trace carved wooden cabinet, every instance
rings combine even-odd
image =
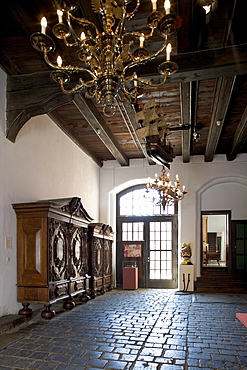
[[[88,230],[88,226],[92,219],[83,207],[79,198],[66,199],[43,201],[35,203],[17,204],[13,205],[17,218],[17,259],[18,274],[17,289],[18,301],[22,302],[24,308],[19,311],[20,314],[29,315],[33,312],[29,306],[30,303],[43,303],[45,306],[45,310],[41,312],[41,316],[48,319],[53,317],[55,312],[51,309],[51,305],[57,301],[64,300],[64,308],[69,309],[74,307],[73,296],[82,294],[82,300],[86,300],[89,288],[89,270],[88,262],[89,258],[87,236]]]
[[[111,226],[101,223],[91,223],[88,228],[89,262],[90,288],[91,294],[91,298],[95,298],[98,293],[104,294],[107,290],[111,290],[113,287],[112,260],[112,254],[113,232]]]

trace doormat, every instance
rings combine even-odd
[[[247,327],[247,313],[236,313],[236,316],[242,324],[246,327]]]

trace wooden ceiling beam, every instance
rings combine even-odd
[[[230,153],[227,156],[227,160],[230,161],[234,160],[239,152],[242,146],[245,142],[247,139],[247,106],[241,118],[241,120],[236,129],[235,134],[232,141],[232,145]]]
[[[186,53],[178,55],[172,55],[171,59],[177,63],[180,69],[175,73],[167,77],[166,84],[173,83],[182,83],[227,76],[242,74],[247,74],[247,44],[231,47],[225,47],[217,49]],[[39,86],[53,85],[57,86],[50,78],[50,71],[38,71],[32,74],[27,74],[13,76],[17,88],[22,89],[28,86],[35,86],[37,79]],[[164,57],[159,57],[148,65],[140,66],[140,75],[152,78],[156,78],[160,76],[157,71],[158,66],[164,59]]]
[[[203,50],[175,55],[171,55],[171,60],[177,63],[179,68],[177,72],[167,77],[166,83],[182,83],[201,80],[211,79],[220,77],[247,74],[247,44],[242,44],[242,45],[218,48],[217,49]],[[151,63],[140,67],[140,72],[138,75],[152,78],[153,77],[157,79],[159,75],[157,69],[160,63],[164,62],[164,56],[160,56]]]
[[[181,112],[181,121],[182,125],[190,125],[190,128],[192,123],[191,120],[191,98],[192,92],[191,83],[187,82],[185,83],[180,84],[180,90]],[[182,150],[183,162],[186,163],[190,162],[190,153],[191,131],[191,127],[190,129],[182,131]]]
[[[222,77],[217,80],[214,105],[211,120],[209,132],[207,142],[205,153],[205,162],[210,162],[213,160],[221,133],[224,123],[225,118],[231,97],[233,88],[235,81],[236,76],[232,76],[228,77]]]
[[[46,79],[43,74],[41,75],[32,74],[32,75],[7,76],[6,109],[6,136],[10,141],[14,142],[20,130],[30,118],[38,115],[45,114],[55,109],[55,108],[68,103],[72,101],[73,97],[62,93],[59,86],[52,84],[50,86],[50,78]]]
[[[91,99],[86,99],[80,94],[75,94],[73,102],[82,115],[87,121],[91,127],[110,152],[119,163],[122,166],[129,166],[129,161],[127,157],[117,141],[108,127],[105,121],[101,115],[96,108]]]
[[[139,128],[135,118],[135,111],[132,104],[128,101],[129,100],[124,99],[123,94],[121,94],[122,101],[118,100],[119,110],[130,133],[133,140],[137,147],[137,149],[141,151],[148,161],[149,164],[151,165],[155,164],[150,158],[147,153],[146,148],[146,142],[144,139],[140,139],[136,133],[136,130]]]
[[[88,148],[74,135],[73,134],[69,129],[67,124],[66,123],[58,113],[54,110],[55,111],[50,112],[47,114],[68,137],[84,152],[100,167],[102,167],[102,163],[100,159],[94,155],[94,153]]]

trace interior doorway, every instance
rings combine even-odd
[[[229,233],[230,217],[230,211],[210,211],[202,212],[201,217],[201,247],[202,245],[201,254],[201,262],[203,268],[212,267],[224,268],[229,267],[229,243],[230,237]]]

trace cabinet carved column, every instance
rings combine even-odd
[[[74,303],[71,298],[82,293],[82,300],[87,300],[89,291],[88,242],[87,238],[88,232],[88,225],[92,220],[81,204],[80,198],[74,197],[75,198],[43,201],[33,203],[17,204],[13,205],[17,218],[17,291],[18,301],[22,302],[23,307],[18,314],[31,315],[33,311],[29,307],[30,303],[43,303],[46,309],[40,314],[44,318],[49,319],[53,317],[55,313],[51,308],[51,305],[63,299],[63,308],[70,309],[74,307]]]

